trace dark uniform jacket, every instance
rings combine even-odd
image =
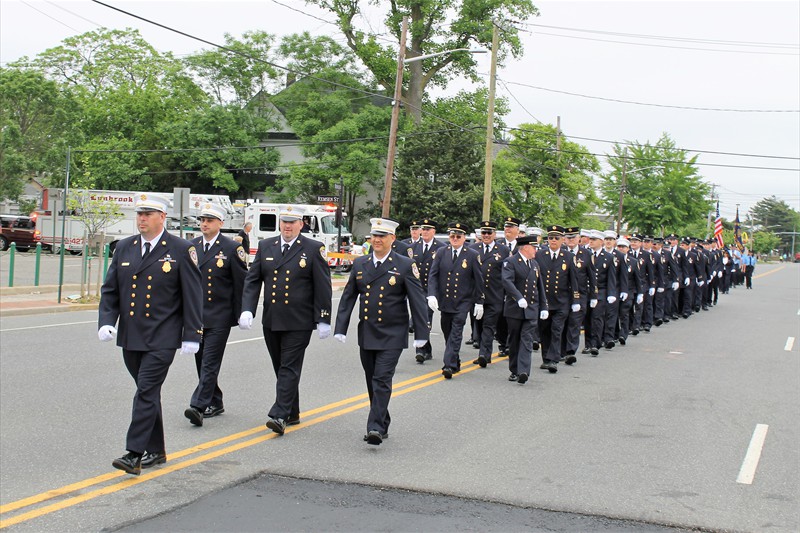
[[[119,242],[116,248],[101,291],[101,300],[99,306],[99,326],[115,324],[119,318],[117,345],[126,350],[142,351],[178,349],[183,341],[200,343],[202,332],[202,288],[195,247],[190,242],[164,231],[146,258],[141,258],[141,235],[131,236]]]
[[[689,258],[685,250],[679,246],[677,246],[673,256],[677,270],[679,285],[681,288],[688,287],[685,283],[686,278],[690,278],[690,284],[693,276],[694,266],[694,260]]]
[[[645,283],[645,259],[640,251],[638,258],[634,257],[630,250],[625,259],[627,263],[628,281],[628,286],[631,297],[635,294],[642,294],[647,291],[648,288]]]
[[[537,251],[536,260],[542,271],[549,309],[568,308],[573,304],[580,303],[580,295],[575,264],[571,253],[561,248],[556,251],[557,255],[554,261],[551,256],[551,250],[549,249]]]
[[[626,260],[627,255],[616,249],[611,252],[616,273],[617,287],[617,293],[613,294],[609,291],[608,295],[618,296],[622,293],[629,293],[629,288],[628,265]]]
[[[503,262],[510,254],[508,248],[501,244],[494,243],[488,254],[485,253],[485,245],[481,242],[472,245],[472,248],[478,252],[481,261],[484,284],[483,289],[484,298],[486,304],[502,305],[504,300],[504,294],[502,284],[502,266]]]
[[[415,340],[428,340],[429,336],[426,297],[419,280],[419,271],[413,260],[392,251],[376,270],[372,254],[356,258],[350,276],[342,294],[337,313],[335,328],[335,334],[347,334],[351,314],[358,298],[358,342],[361,347],[368,350],[403,349],[408,347],[409,305],[415,333]]]
[[[413,252],[411,246],[403,241],[395,240],[392,244],[392,251],[404,256],[411,258],[413,257]]]
[[[262,318],[262,324],[270,330],[282,331],[313,330],[318,322],[329,323],[331,319],[332,291],[330,274],[323,244],[300,234],[284,256],[281,250],[281,236],[260,240],[258,250],[246,277],[243,292],[242,311],[249,311],[255,314],[262,283],[264,287],[264,310]]]
[[[596,288],[596,295],[602,291],[606,291],[606,296],[612,296],[617,297],[618,293],[617,272],[614,263],[614,259],[612,255],[604,250],[601,250],[599,256],[595,256],[593,250],[588,252],[592,254],[590,261],[595,274]]]
[[[238,233],[238,237],[240,237],[242,246],[248,256],[250,255],[250,242],[248,233],[243,230],[245,229],[240,229]]]
[[[471,311],[473,304],[484,304],[484,299],[483,289],[484,285],[483,275],[478,252],[463,245],[454,264],[453,259],[453,249],[450,244],[438,250],[429,273],[427,295],[437,297],[440,312],[457,313]]]
[[[225,236],[220,233],[210,247],[208,253],[204,253],[204,242],[202,236],[191,241],[197,250],[198,264],[201,273],[203,292],[203,328],[220,328],[236,326],[241,312],[242,291],[245,277],[247,273],[246,258],[246,249],[235,241]]]
[[[540,310],[549,310],[541,268],[535,259],[530,259],[530,268],[525,263],[524,257],[518,253],[512,255],[504,262],[502,272],[503,285],[506,295],[503,316],[510,318],[525,320],[538,320]],[[518,301],[522,298],[526,299],[528,306],[524,309],[518,307]]]
[[[671,288],[672,283],[676,282],[680,283],[680,273],[679,273],[676,260],[673,256],[670,248],[665,246],[662,249],[660,253],[661,257],[660,263],[662,280],[663,280],[663,288]]]
[[[644,259],[643,263],[640,262],[640,269],[642,273],[644,284],[645,293],[649,288],[658,288],[657,274],[656,269],[656,262],[657,258],[655,252],[646,250],[642,247],[639,251],[639,257]]]
[[[578,290],[581,297],[588,297],[590,300],[596,298],[596,276],[591,264],[592,260],[592,252],[582,247],[578,246],[575,255],[567,248],[565,253],[569,254],[569,257],[573,257],[578,285]]]
[[[428,278],[431,266],[438,250],[445,246],[441,242],[434,238],[430,244],[427,253],[424,253],[424,241],[421,239],[413,245],[412,250],[413,258],[419,268],[420,274],[420,278],[423,289],[427,292],[428,286]]]

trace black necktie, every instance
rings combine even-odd
[[[205,243],[204,248],[204,253],[208,253],[210,245],[210,243]]]
[[[485,255],[488,255],[489,253],[490,247],[487,243],[485,246]]]
[[[286,244],[286,242],[283,246],[282,255],[285,255],[289,248],[289,244]]]
[[[143,258],[147,256],[150,252],[151,245],[150,242],[145,242],[144,244],[145,248],[144,252],[142,256]]]
[[[457,259],[457,253],[454,249],[453,254],[453,262],[455,263]]]
[[[376,261],[375,266],[376,269],[379,268],[382,262],[383,261]]]
[[[429,246],[429,244],[427,243],[425,243],[424,248],[423,255],[427,254]]]

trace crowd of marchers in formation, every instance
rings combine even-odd
[[[442,376],[448,380],[460,371],[464,329],[469,315],[472,321],[468,343],[479,349],[474,364],[486,368],[498,354],[508,358],[509,380],[523,385],[531,378],[532,352],[541,350],[541,369],[556,374],[560,364],[575,365],[578,353],[595,356],[643,332],[716,305],[719,296],[746,279],[749,288],[755,263],[753,256],[716,248],[717,243],[670,235],[662,240],[636,234],[619,238],[615,233],[553,226],[522,235],[518,218],[506,217],[499,237],[497,223],[482,221],[477,243],[467,244],[468,225],[459,222],[447,224],[447,244],[436,239],[437,223],[427,218],[410,223],[411,239],[396,240],[397,221],[371,218],[369,253],[355,258],[332,324],[332,283],[324,245],[303,233],[303,210],[287,205],[279,214],[280,236],[260,240],[251,265],[242,244],[247,232],[232,240],[221,232],[226,213],[212,204],[204,205],[199,218],[202,235],[189,242],[165,231],[168,200],[153,194],[141,194],[136,204],[138,234],[119,242],[101,292],[97,337],[104,342],[116,337],[127,369],[137,385],[124,454],[111,465],[130,474],[167,462],[160,391],[177,350],[194,355],[199,379],[184,415],[195,427],[225,412],[218,376],[231,327],[251,330],[260,300],[263,337],[276,376],[275,399],[267,414],[266,427],[280,435],[301,424],[299,385],[306,349],[314,332],[346,344],[351,314],[358,314],[357,343],[370,401],[364,442],[377,446],[387,439],[391,420],[388,409],[395,369],[412,333],[415,360],[421,365],[435,358],[429,335],[436,312],[444,338]]]

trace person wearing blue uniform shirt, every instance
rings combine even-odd
[[[428,283],[430,270],[438,251],[444,246],[440,241],[435,238],[437,224],[433,219],[427,218],[420,219],[421,238],[412,246],[412,252],[411,257],[416,263],[420,272],[420,277],[422,288],[427,296],[428,291]],[[415,359],[420,364],[432,359],[432,347],[429,341],[422,347],[416,347]],[[428,330],[431,328],[434,311],[428,308]]]
[[[312,331],[317,328],[320,340],[327,338],[331,331],[332,286],[325,248],[322,243],[301,235],[303,210],[289,205],[279,213],[281,236],[263,239],[258,244],[258,251],[245,279],[239,325],[240,329],[251,329],[263,284],[264,294],[262,325],[265,341],[277,379],[275,401],[269,411],[266,426],[278,435],[283,435],[287,425],[299,424],[299,383],[306,349],[310,341]]]
[[[199,350],[202,333],[202,285],[195,247],[190,242],[164,231],[168,204],[166,198],[144,193],[138,196],[135,206],[138,234],[119,241],[102,287],[98,313],[98,338],[105,342],[117,337],[117,345],[122,348],[125,366],[137,385],[126,443],[127,454],[113,461],[112,466],[133,475],[139,475],[142,469],[166,462],[166,454],[161,403],[161,389],[178,347],[182,354],[194,354]]]
[[[742,263],[744,266],[744,272],[746,288],[748,289],[752,289],[752,278],[753,274],[756,264],[757,260],[752,251],[750,251],[747,253],[742,255]]]
[[[461,369],[460,351],[467,314],[472,312],[478,320],[482,318],[484,297],[483,291],[484,281],[478,252],[466,246],[465,241],[468,225],[457,222],[449,225],[449,244],[439,251],[430,268],[427,297],[429,308],[440,313],[440,324],[445,342],[442,373],[446,380],[450,378]]]
[[[408,326],[410,318],[415,330],[414,347],[422,347],[429,340],[428,320],[426,300],[420,281],[419,269],[413,260],[392,250],[392,245],[398,223],[387,219],[373,217],[370,221],[373,246],[371,254],[355,259],[350,276],[341,296],[336,318],[334,333],[335,339],[345,344],[351,313],[358,303],[358,341],[361,361],[370,400],[370,410],[367,421],[367,432],[364,439],[368,444],[379,445],[387,438],[391,419],[388,406],[392,391],[392,381],[402,350],[408,346]]]
[[[537,238],[532,235],[517,238],[517,251],[504,261],[502,272],[503,287],[505,292],[504,315],[508,323],[509,361],[510,374],[507,380],[523,384],[527,382],[531,374],[533,345],[540,340],[538,326],[539,320],[547,320],[549,314],[543,276],[539,265],[535,259]]]
[[[240,313],[244,280],[247,273],[247,254],[244,247],[232,239],[223,235],[221,229],[224,223],[225,213],[220,207],[209,203],[202,206],[199,218],[202,236],[196,238],[192,242],[198,251],[198,261],[203,283],[203,335],[199,350],[195,355],[195,359],[199,381],[190,401],[190,407],[183,413],[193,425],[202,426],[204,419],[224,413],[223,394],[218,385],[218,378],[227,341],[232,327],[237,325]]]
[[[492,221],[482,221],[479,230],[481,240],[473,245],[473,249],[479,253],[483,276],[484,310],[483,316],[480,320],[476,320],[476,339],[479,349],[479,356],[472,362],[485,369],[491,362],[493,344],[498,320],[502,314],[504,303],[504,293],[502,283],[502,263],[510,254],[508,248],[501,244],[495,242],[496,223]]]

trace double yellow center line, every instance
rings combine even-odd
[[[6,504],[0,506],[0,515],[30,507],[52,499],[65,496],[113,480],[120,480],[114,483],[80,494],[0,520],[0,529],[23,522],[143,483],[202,462],[208,461],[278,437],[275,433],[263,426],[254,428],[200,444],[168,455],[169,463],[165,466],[147,471],[139,476],[133,477],[119,471],[115,471],[81,481]],[[369,406],[368,394],[365,393],[301,413],[302,423],[287,427],[286,434],[306,428]],[[444,380],[439,369],[393,385],[392,397],[400,396],[440,382]],[[477,364],[467,363],[462,369],[461,373],[467,373],[480,368]],[[224,445],[224,447],[177,462],[177,460]],[[506,359],[506,357],[493,357],[492,364]]]

